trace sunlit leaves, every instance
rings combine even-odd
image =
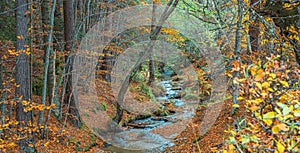
[[[234,129],[235,133],[236,133],[232,139],[236,141],[237,145],[242,144],[245,146],[256,146],[257,149],[249,149],[246,151],[255,152],[255,151],[259,152],[259,148],[270,148],[279,153],[287,151],[299,151],[295,144],[299,143],[300,139],[295,139],[295,135],[300,133],[299,119],[300,117],[300,109],[299,107],[300,91],[296,88],[299,87],[299,82],[298,71],[289,69],[285,61],[279,61],[279,56],[272,55],[271,57],[266,57],[267,61],[263,62],[260,60],[255,61],[254,64],[243,66],[245,78],[239,78],[242,91],[239,96],[241,101],[245,101],[247,111],[253,115],[246,119],[246,124],[243,128]],[[248,137],[252,135],[263,138],[256,142]],[[291,147],[292,142],[295,147]]]
[[[23,39],[25,38],[21,35],[19,35],[18,34],[17,39]]]
[[[267,112],[267,113],[263,115],[263,119],[270,119],[275,118],[277,113],[275,112]]]
[[[261,69],[259,69],[255,72],[254,70],[253,72],[255,76],[255,79],[253,80],[258,81],[262,81],[263,80],[265,75],[263,70]]]
[[[280,81],[281,84],[285,87],[289,87],[289,86],[288,82],[284,81]]]
[[[299,117],[300,117],[300,109],[299,108],[293,111],[294,115],[294,116]]]
[[[285,149],[285,146],[281,143],[283,142],[278,142],[276,143],[277,149],[277,151],[275,152],[282,153],[283,153]]]

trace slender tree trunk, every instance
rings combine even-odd
[[[47,87],[48,99],[49,103],[53,102],[54,89],[56,80],[55,75],[55,50],[53,50],[53,36],[51,36],[51,39],[49,42],[50,34],[50,32],[53,28],[54,24],[50,24],[51,20],[54,22],[54,18],[52,19],[50,17],[50,8],[52,5],[56,5],[57,4],[52,4],[51,6],[50,0],[43,0],[42,5],[42,19],[44,35],[44,40],[45,44],[46,44],[44,48],[45,54],[44,60],[46,61],[47,60],[46,57],[48,49],[49,51],[49,63],[47,77]]]
[[[50,99],[49,97],[49,101],[52,105],[53,100],[54,88],[54,82],[49,82],[54,80],[52,80],[47,79],[49,78],[53,79],[53,71],[51,75],[49,66],[50,68],[52,65],[52,72],[53,70],[53,64],[55,63],[50,64],[50,61],[51,51],[53,55],[52,41],[53,43],[53,34],[54,18],[55,6],[56,0],[54,0],[52,5],[53,7],[51,14],[50,16],[50,5],[51,6],[49,1],[43,1],[47,4],[42,4],[43,13],[43,22],[45,27],[46,27],[45,30],[47,34],[45,38],[45,42],[47,42],[47,46],[45,48],[45,54],[44,61],[45,59],[44,74],[43,88],[42,95],[42,104],[44,105],[46,104],[46,100],[47,86],[48,84],[48,96],[52,98]],[[41,110],[39,118],[39,124],[41,124],[43,123],[44,115],[44,110]],[[51,87],[49,87],[49,84],[51,84]],[[49,21],[44,21],[47,19]],[[49,7],[49,8],[45,8],[45,7]]]
[[[295,40],[294,43],[295,41],[294,51],[296,56],[296,60],[299,65],[300,65],[300,44],[299,40]],[[296,28],[297,28],[298,33],[297,35],[299,39],[300,37],[300,32],[299,34],[300,26],[300,15],[299,17],[300,11],[300,5],[297,7],[298,11],[298,20],[296,24]]]
[[[3,84],[4,76],[3,78],[4,69],[2,65],[2,60],[1,58],[0,65],[0,102],[3,102],[3,98],[4,94],[3,96],[4,90],[3,92],[4,87]],[[6,104],[2,103],[0,106],[1,106],[1,110],[0,112],[2,113],[1,116],[1,122],[3,126],[5,123],[5,119],[4,121],[6,113]],[[0,133],[1,135],[1,131]]]
[[[46,90],[47,90],[47,79],[45,79],[48,73],[49,57],[49,56],[47,53],[47,49],[49,44],[48,43],[48,36],[50,32],[50,1],[48,0],[43,0],[41,5],[42,15],[42,21],[43,37],[43,41],[44,47],[43,45],[44,53],[44,64],[45,62],[44,71],[43,89],[42,94],[42,104],[45,105],[46,101],[46,92],[43,91]],[[41,110],[40,113],[38,123],[41,124],[42,124],[44,117],[44,110]]]
[[[103,60],[103,64],[101,66],[100,70],[103,70],[104,74],[103,72],[102,77],[106,82],[111,82],[111,78],[110,73],[112,69],[113,64],[112,61],[114,61],[113,57],[108,55],[113,53],[111,52],[113,51],[105,50],[103,51],[104,55]],[[108,14],[112,12],[112,8],[109,8],[108,4],[106,4],[106,9],[105,14]],[[112,18],[109,19],[105,18],[107,20],[112,20]],[[112,23],[112,21],[108,21],[111,23]]]
[[[62,5],[60,4],[62,3],[61,0],[57,0],[57,2],[55,12],[55,18],[54,31],[55,39],[53,40],[54,42],[54,50],[56,50],[62,52],[64,51],[64,47],[63,42],[64,42],[63,29],[63,17],[62,13],[63,14],[61,10]],[[55,55],[54,56],[55,58]]]
[[[53,58],[50,57],[49,61],[49,73],[52,73],[54,77],[52,78],[48,78],[49,81],[53,82],[54,82],[53,93],[50,103],[52,102],[53,103],[57,106],[56,107],[54,110],[54,112],[56,116],[60,121],[61,119],[61,115],[62,113],[60,108],[62,104],[61,103],[58,99],[59,99],[58,92],[59,88],[60,88],[63,81],[63,76],[65,71],[59,72],[60,75],[58,81],[56,81],[56,75],[59,69],[55,69],[60,66],[61,61],[56,60],[56,51],[62,52],[64,51],[64,47],[63,42],[64,42],[63,25],[63,18],[61,10],[62,4],[62,0],[57,0],[56,6],[54,14],[55,18],[54,20],[55,22],[53,29],[53,54]],[[53,66],[51,66],[51,63],[53,63]],[[53,71],[51,70],[50,69],[53,68]]]
[[[50,63],[51,59],[50,61],[51,58],[49,57],[50,55],[51,46],[50,42],[54,41],[52,40],[53,36],[53,29],[55,17],[56,1],[57,0],[53,0],[52,9],[50,17],[50,25],[51,27],[48,39],[49,45],[48,43],[48,47],[46,51],[46,55],[45,59],[47,59],[44,61],[49,62],[49,66],[51,65]],[[50,117],[51,111],[51,109],[50,109],[47,114],[46,119],[44,123],[44,127],[45,127],[43,131],[43,137],[44,135],[44,134],[47,129],[47,123]],[[53,89],[50,90],[52,90],[51,94],[53,94],[51,100],[49,101],[51,106],[53,104],[54,92],[54,86],[56,85],[53,85]],[[48,82],[52,80],[49,80],[49,74],[47,79],[46,76],[47,76],[45,73],[44,80],[47,80]],[[45,63],[45,72],[47,72],[46,69],[47,69],[47,65]],[[45,95],[47,91],[43,90],[44,91],[43,95]],[[43,96],[43,100],[45,100],[45,97]],[[46,88],[45,84],[44,83],[44,88]],[[50,74],[50,69],[49,72]],[[55,77],[55,74],[54,75]]]
[[[74,41],[75,27],[74,22],[75,24],[75,20],[74,11],[75,13],[74,6],[74,1],[72,0],[65,0],[64,2],[63,0],[64,20],[64,24],[65,44],[65,51],[70,53],[71,54],[73,54],[72,53],[74,49]],[[69,105],[69,112],[72,116],[71,118],[71,122],[76,126],[80,127],[81,125],[80,117],[77,104],[76,103],[74,97],[72,83],[72,69],[74,58],[72,55],[71,56],[69,61],[68,59],[66,64],[67,70],[66,72],[67,76],[65,80],[66,81],[67,81],[65,98],[64,101],[65,104]],[[66,59],[68,58],[66,55]]]
[[[151,83],[155,81],[155,67],[153,57],[153,46],[149,46],[151,47],[149,51],[150,51],[149,60],[149,80],[148,84],[150,85]],[[151,34],[153,33],[155,29],[155,25],[154,24],[156,20],[155,14],[156,12],[156,4],[154,0],[153,2],[153,6],[151,26]],[[149,38],[152,40],[150,41],[156,41],[152,38],[154,37]]]
[[[242,26],[243,10],[242,11],[243,0],[238,0],[238,19],[237,23],[236,38],[234,53],[234,61],[239,63],[240,58],[241,44],[241,39],[242,35],[241,30],[242,30]],[[238,104],[238,94],[239,96],[238,87],[238,83],[237,81],[233,81],[232,101],[233,104]],[[233,80],[238,80],[239,76],[239,72],[238,71],[234,71],[233,74]],[[235,113],[235,108],[236,108],[235,106],[232,113]]]

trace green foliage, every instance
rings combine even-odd
[[[101,104],[103,112],[104,111],[108,110],[107,109],[107,104],[103,102]]]
[[[40,96],[42,96],[43,82],[43,77],[41,75],[37,75],[39,76],[32,78],[32,88],[33,94]]]
[[[154,114],[158,116],[168,116],[170,113],[168,109],[167,110],[165,106],[161,106],[160,109],[154,111]]]
[[[150,99],[154,99],[155,97],[153,93],[152,92],[151,88],[145,83],[139,83],[137,87],[137,90],[142,94],[148,97],[150,97]]]
[[[14,15],[10,15],[14,13],[13,11],[10,11],[4,14],[5,15],[0,15],[1,16],[0,19],[0,40],[13,40],[15,41],[16,37],[15,39],[16,33],[15,34],[16,25],[16,17],[15,19]],[[0,4],[0,13],[2,13],[2,11],[6,11],[12,9],[14,8],[11,8],[15,6],[15,1],[1,1]]]

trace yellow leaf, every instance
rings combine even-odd
[[[250,71],[252,75],[256,75],[257,73],[256,74],[257,69],[255,67],[251,67],[250,70]]]
[[[263,115],[263,118],[266,119],[270,119],[275,118],[277,113],[272,111],[273,112],[269,112]]]
[[[272,125],[273,121],[269,119],[265,119],[263,120],[268,126]]]
[[[242,97],[238,97],[237,100],[240,100],[238,101],[245,99]]]
[[[253,101],[253,102],[257,104],[259,104],[263,102],[263,100],[259,98],[258,98]]]
[[[289,86],[288,82],[284,81],[280,81],[281,84],[285,87],[289,87]]]
[[[273,81],[273,78],[269,77],[266,79],[269,81]]]
[[[243,82],[247,80],[244,78],[241,79],[239,79],[239,82]]]
[[[239,105],[238,104],[234,104],[231,106],[238,108],[239,108]]]
[[[277,126],[273,126],[272,128],[272,132],[275,134],[277,134],[280,130],[281,129]]]
[[[264,82],[262,85],[263,88],[267,88],[271,85],[267,82]]]
[[[261,116],[259,112],[255,112],[255,116],[259,119],[261,119]]]
[[[284,115],[284,120],[286,120],[290,118],[292,119],[294,116],[290,114],[285,116]]]
[[[229,145],[229,149],[228,153],[234,153],[234,148],[235,148],[233,144],[231,144]]]
[[[283,144],[281,142],[277,142],[277,151],[280,153],[284,153],[285,148]]]
[[[236,135],[236,132],[231,130],[230,132],[232,135]]]
[[[274,80],[276,78],[276,74],[272,73],[268,75],[271,76]]]
[[[273,92],[275,91],[271,88],[268,88],[268,91]]]
[[[231,78],[233,77],[231,73],[227,73],[227,76]]]
[[[50,141],[47,141],[44,145],[46,148],[50,143]]]
[[[21,35],[17,36],[17,39],[23,39],[23,37],[24,36]]]
[[[299,117],[300,117],[300,109],[299,108],[293,111],[294,115],[294,116]]]
[[[254,111],[258,110],[259,109],[261,108],[257,106],[253,106],[249,108],[249,110]]]
[[[15,142],[11,142],[7,145],[11,148],[12,148],[16,146],[16,143]]]
[[[209,149],[211,150],[209,151],[213,152],[217,152],[218,151],[217,147],[214,147]]]
[[[255,82],[256,86],[261,90],[262,90],[262,86],[259,82]]]

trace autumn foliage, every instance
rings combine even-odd
[[[299,24],[300,2],[296,0],[240,0],[226,1],[218,0],[196,1],[188,0],[179,2],[175,0],[165,1],[153,1],[158,4],[176,3],[178,9],[183,10],[200,21],[214,36],[222,55],[226,69],[227,84],[223,84],[227,89],[223,107],[216,104],[205,104],[209,100],[213,91],[211,83],[213,79],[207,62],[199,50],[189,46],[192,42],[179,31],[166,27],[162,27],[157,38],[175,45],[192,64],[196,71],[200,88],[199,94],[191,88],[187,91],[181,92],[182,96],[190,91],[189,96],[200,96],[200,101],[193,119],[179,135],[174,139],[174,146],[167,148],[164,152],[221,152],[225,153],[244,152],[273,152],[277,153],[292,152],[300,152],[300,47]],[[126,1],[89,1],[79,0],[69,5],[73,12],[66,13],[69,9],[63,8],[67,1],[58,0],[56,4],[49,0],[44,0],[42,8],[39,2],[30,0],[23,17],[31,21],[20,30],[20,22],[17,26],[15,9],[19,9],[15,1],[9,2],[0,2],[0,34],[0,152],[100,152],[104,142],[86,127],[85,122],[81,124],[77,106],[75,102],[73,92],[69,84],[72,71],[72,59],[80,41],[85,35],[90,27],[109,14],[119,9],[129,6],[153,4],[145,0]],[[130,42],[121,45],[112,41],[106,48],[107,52],[101,54],[98,62],[102,65],[96,73],[97,79],[97,89],[99,101],[99,109],[104,110],[113,118],[117,110],[117,102],[111,93],[109,77],[112,66],[108,64],[124,51],[124,46],[139,42]],[[129,89],[140,102],[152,100],[155,92],[159,94],[161,90],[157,87],[154,92],[146,82],[150,72],[148,61],[135,73]],[[217,119],[213,126],[205,132],[198,130],[205,112],[212,105],[216,105],[221,111],[214,114]],[[152,34],[149,26],[129,30],[117,39],[132,38],[131,33],[135,36]],[[31,60],[24,66],[30,69],[30,76],[16,76],[18,66],[18,59],[24,59],[23,56]],[[20,87],[15,80],[30,79],[30,87],[26,88],[30,94],[28,99],[16,92]],[[125,126],[128,122],[136,119],[136,115],[125,110],[121,124]],[[12,28],[22,32],[27,31],[27,36],[17,35]],[[154,62],[153,66],[158,67],[162,63]],[[27,44],[22,46],[18,46],[20,41]],[[54,25],[45,25],[50,23],[50,19]],[[139,80],[146,81],[140,85]],[[48,73],[48,67],[53,69]]]

